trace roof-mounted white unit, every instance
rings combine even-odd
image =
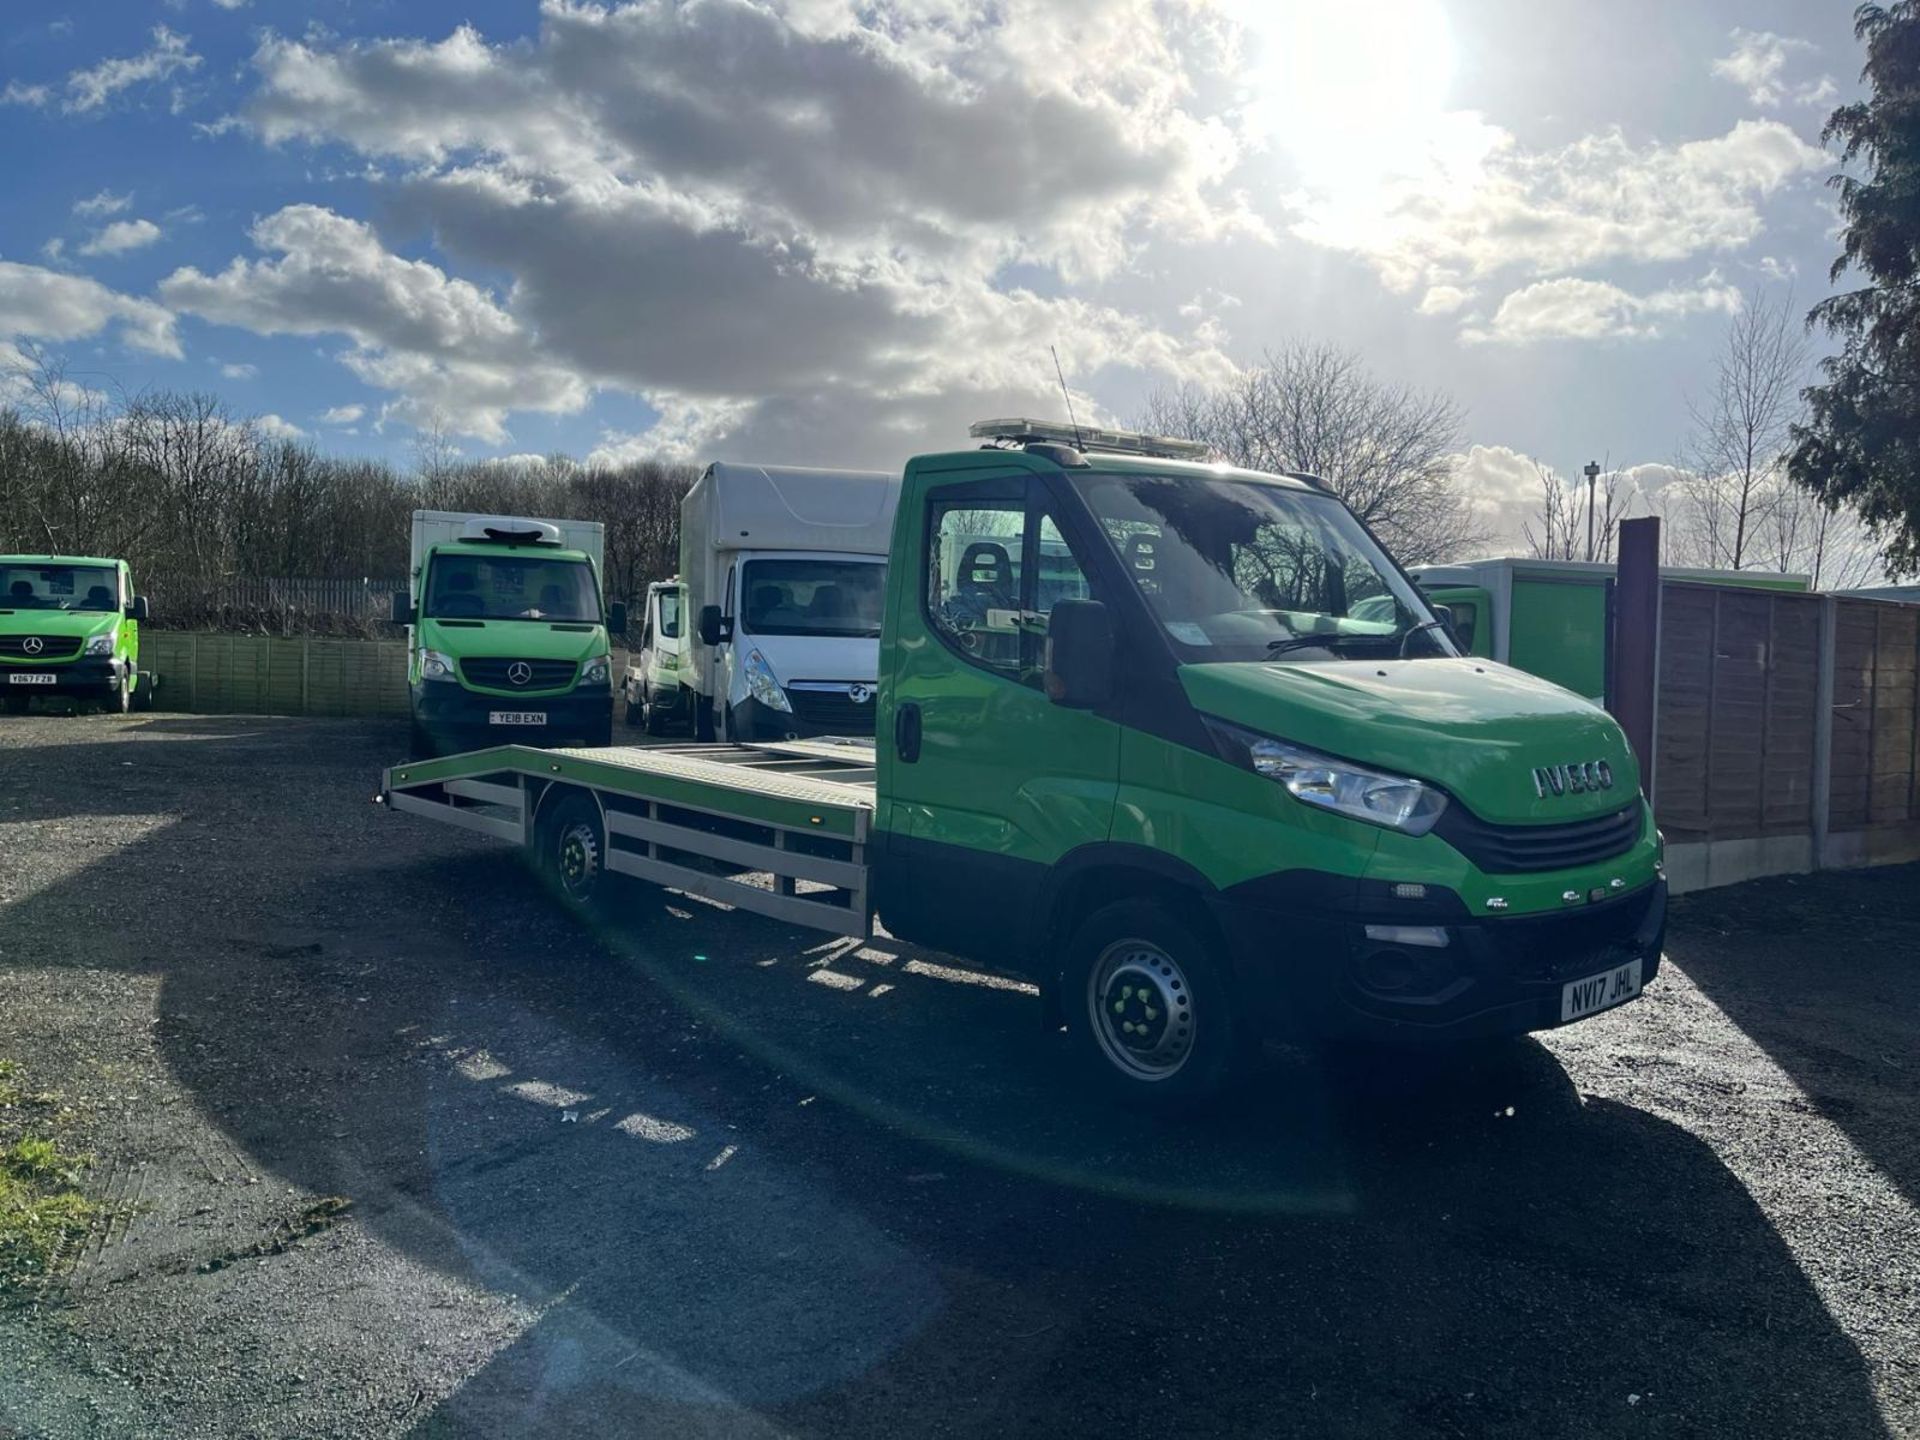
[[[1012,445],[1031,443],[1066,445],[1079,450],[1203,462],[1212,458],[1212,449],[1205,443],[1170,437],[1014,417],[979,421],[969,427],[969,436],[995,444]]]
[[[562,535],[558,526],[546,521],[513,517],[486,516],[472,518],[462,526],[459,538],[463,542],[500,544],[562,546]]]

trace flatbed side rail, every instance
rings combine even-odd
[[[570,766],[561,774],[552,753],[505,747],[467,757],[462,765],[428,762],[392,767],[383,776],[383,794],[388,807],[531,848],[548,788],[557,784],[591,794],[600,807],[607,835],[606,869],[788,923],[844,936],[867,937],[871,932],[870,887],[866,853],[869,813],[860,807],[852,815],[823,813],[818,804],[786,814],[727,802],[743,797],[716,789],[695,799],[682,779],[628,769],[615,773]]]

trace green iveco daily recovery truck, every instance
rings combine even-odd
[[[838,934],[889,933],[1037,980],[1049,1026],[1064,1026],[1092,1074],[1144,1100],[1186,1100],[1221,1088],[1263,1039],[1329,1037],[1432,1043],[1519,1034],[1580,1020],[1638,996],[1659,966],[1667,901],[1660,843],[1625,734],[1600,707],[1536,677],[1460,653],[1441,618],[1350,511],[1316,479],[1234,470],[1182,442],[1018,421],[975,425],[982,448],[912,459],[904,473],[885,588],[876,740],[533,751],[511,746],[389,769],[382,782],[387,804],[524,845],[570,904],[598,903],[610,875],[629,875]]]
[[[152,702],[157,679],[139,666],[139,626],[149,616],[146,598],[136,594],[128,564],[120,559],[51,555],[0,555],[0,699],[9,713],[25,713],[33,696],[75,698],[117,713]]]
[[[416,511],[413,516],[410,591],[393,594],[393,622],[409,627],[409,677],[414,755],[508,740],[533,746],[610,744],[613,712],[610,635],[625,631],[624,606],[605,603],[602,582],[604,527],[595,522]]]

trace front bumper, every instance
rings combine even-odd
[[[804,738],[870,736],[874,733],[873,704],[867,703],[858,712],[829,714],[818,719],[794,712],[776,710],[751,697],[731,706],[732,733],[743,742]]]
[[[0,668],[0,695],[13,698],[58,696],[100,698],[111,696],[130,667],[122,658],[114,657],[86,657],[38,667],[28,664],[13,664]],[[54,676],[53,683],[15,683],[12,677],[25,674]]]
[[[497,696],[470,691],[461,685],[444,682],[416,682],[411,688],[413,718],[439,748],[456,750],[517,743],[539,747],[577,744],[602,745],[609,743],[613,714],[613,693],[610,686],[576,689],[561,695]],[[496,712],[545,714],[545,725],[494,724],[489,717]]]
[[[1564,984],[1638,959],[1643,991],[1658,973],[1666,924],[1667,886],[1662,878],[1620,897],[1565,910],[1516,916],[1472,917],[1454,897],[1436,894],[1416,905],[1392,906],[1378,888],[1327,875],[1325,882],[1346,904],[1308,911],[1261,902],[1267,897],[1227,892],[1212,901],[1241,993],[1255,1028],[1274,1038],[1353,1039],[1415,1044],[1450,1043],[1526,1033],[1560,1026]],[[1420,946],[1368,936],[1367,926],[1417,927],[1446,935],[1445,946]],[[1305,890],[1295,873],[1287,890]]]

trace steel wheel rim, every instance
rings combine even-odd
[[[1131,1078],[1152,1082],[1169,1080],[1185,1066],[1193,1051],[1198,1029],[1191,984],[1178,963],[1159,946],[1139,938],[1126,938],[1107,945],[1091,969],[1086,1000],[1093,1035],[1108,1061]]]
[[[599,841],[596,829],[588,822],[581,819],[560,830],[557,841],[557,870],[562,887],[571,898],[584,899],[593,889],[599,869]]]

